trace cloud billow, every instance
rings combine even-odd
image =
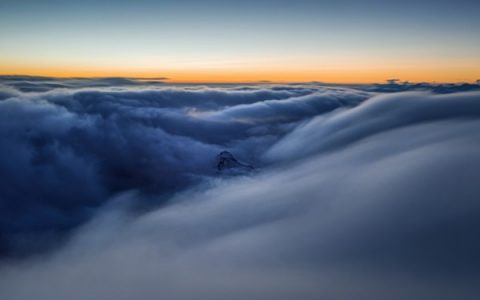
[[[144,193],[167,195],[204,181],[215,172],[213,159],[221,150],[230,149],[250,160],[289,130],[281,126],[321,113],[313,107],[293,114],[287,109],[282,111],[284,121],[267,123],[260,120],[247,124],[234,119],[216,117],[219,113],[227,116],[232,107],[254,107],[260,102],[282,102],[297,97],[307,97],[303,102],[308,102],[308,94],[322,92],[311,88],[283,89],[260,86],[253,89],[231,88],[212,88],[196,86],[179,88],[170,86],[166,87],[137,82],[131,87],[124,87],[125,81],[105,79],[100,81],[115,85],[97,88],[98,78],[90,82],[86,79],[56,80],[51,78],[21,77],[2,77],[4,99],[0,103],[0,138],[2,146],[0,160],[2,180],[0,192],[3,216],[0,222],[2,244],[0,248],[4,254],[35,250],[37,246],[15,246],[31,240],[30,235],[61,233],[80,224],[94,215],[97,209],[106,203],[108,198],[119,192],[130,190],[138,190]],[[46,92],[25,92],[17,87],[19,80],[31,82],[45,88]],[[58,85],[81,81],[82,86],[53,88],[52,82]],[[338,105],[326,107],[333,111]]]

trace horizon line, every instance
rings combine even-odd
[[[0,77],[25,77],[38,78],[61,79],[107,79],[118,78],[142,81],[157,81],[158,83],[173,84],[254,84],[315,84],[338,85],[357,85],[380,84],[384,84],[388,83],[393,84],[420,84],[424,83],[429,84],[480,84],[480,79],[469,81],[414,81],[399,79],[393,79],[387,78],[382,81],[360,82],[340,82],[316,80],[307,81],[295,80],[268,80],[264,79],[260,80],[223,81],[184,80],[171,78],[164,76],[151,76],[153,77],[145,76],[61,76],[37,75],[13,73],[6,73],[4,74],[0,74]]]

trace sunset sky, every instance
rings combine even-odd
[[[259,0],[255,1],[181,0],[154,1],[150,0],[105,2],[89,0],[82,1],[28,0],[23,1],[1,0],[0,5],[0,74],[42,75],[63,77],[78,76],[94,77],[113,76],[142,77],[167,77],[174,82],[254,82],[264,80],[284,82],[318,81],[344,83],[378,82],[390,78],[414,81],[459,82],[480,80],[479,2],[462,0],[456,1],[384,1],[370,0],[362,1],[344,0],[338,1],[308,0],[288,1]]]
[[[480,0],[28,0],[0,0],[0,300],[297,300],[480,300]]]

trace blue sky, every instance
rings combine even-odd
[[[283,70],[295,76],[295,72],[328,77],[329,71],[333,74],[370,72],[374,69],[391,68],[393,77],[396,69],[401,74],[424,72],[425,74],[454,72],[460,80],[474,79],[480,68],[480,40],[478,36],[480,4],[474,1],[313,1],[306,0],[294,1],[148,1],[12,1],[8,0],[0,2],[0,35],[3,41],[0,47],[0,68],[6,73],[20,66],[26,69],[52,71],[63,68],[73,73],[77,70],[101,71],[164,75],[186,73],[202,75],[212,72],[266,73]]]

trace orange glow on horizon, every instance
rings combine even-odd
[[[397,78],[414,82],[474,82],[480,78],[480,66],[474,65],[470,67],[462,66],[454,67],[450,66],[406,67],[402,68],[396,67],[368,67],[358,68],[336,67],[312,69],[294,69],[287,66],[284,70],[280,67],[269,69],[232,69],[168,70],[99,69],[80,67],[56,67],[4,66],[0,65],[0,75],[23,75],[57,77],[120,77],[143,78],[153,78],[166,77],[168,82],[175,83],[257,83],[266,81],[274,83],[282,83],[309,82],[316,81],[328,83],[371,83],[382,82],[390,78]]]

